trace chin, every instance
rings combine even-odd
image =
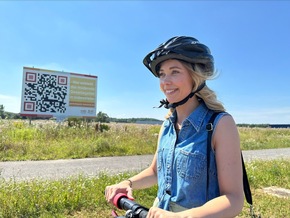
[[[168,102],[172,104],[173,103],[181,101],[182,99],[181,100],[174,98],[176,99],[171,98],[167,98]]]

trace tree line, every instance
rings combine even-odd
[[[23,118],[17,113],[14,113],[5,111],[5,109],[4,105],[1,104],[0,107],[0,118],[3,119],[19,119]]]
[[[112,122],[119,123],[136,123],[141,121],[142,122],[149,122],[156,121],[156,122],[160,121],[160,120],[152,118],[114,118],[110,117],[105,113],[101,111],[99,112],[98,112],[95,118],[89,118],[91,119],[86,118],[87,121],[93,121],[103,123],[108,123]],[[23,116],[17,113],[14,113],[5,111],[5,109],[4,105],[0,105],[0,118],[3,119],[31,119],[31,118]],[[280,125],[266,124],[237,124],[238,127],[259,128],[289,128],[290,126],[290,125],[286,125],[282,126]],[[75,117],[71,118],[67,118],[67,120],[79,121],[83,120],[83,118]],[[48,118],[44,118],[38,117],[40,118],[32,118],[35,119],[50,119]]]
[[[99,122],[104,123],[116,122],[117,123],[135,123],[138,121],[158,121],[157,119],[149,118],[112,118],[108,116],[109,115],[101,111],[99,112],[98,112],[95,118],[86,118],[86,120],[91,121]],[[35,117],[31,118],[31,117],[22,116],[18,113],[14,113],[5,111],[5,109],[4,105],[1,104],[0,107],[0,118],[3,119],[50,119],[52,118],[47,118]],[[70,117],[72,118],[67,118],[67,120],[75,121],[79,120],[80,121],[84,118],[76,117]]]

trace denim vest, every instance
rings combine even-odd
[[[167,210],[171,210],[170,206],[172,203],[183,208],[191,208],[198,207],[206,203],[207,201],[217,197],[220,195],[218,183],[216,163],[214,151],[211,148],[210,157],[209,182],[209,188],[207,191],[207,140],[208,132],[206,128],[213,111],[208,109],[203,101],[201,103],[182,124],[182,128],[179,133],[178,136],[174,127],[177,117],[175,111],[169,119],[164,121],[163,126],[164,128],[159,141],[157,161],[158,187],[157,197],[159,202],[158,207]],[[216,118],[213,125],[215,126],[219,119],[227,113],[220,113]]]

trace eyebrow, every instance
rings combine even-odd
[[[182,69],[180,67],[176,66],[172,66],[169,68],[170,70],[175,69]],[[163,71],[162,66],[159,71]]]

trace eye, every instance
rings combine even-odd
[[[173,69],[172,74],[178,74],[180,72],[176,70],[174,70]]]
[[[159,72],[159,78],[163,78],[165,75],[165,73],[163,72]]]

